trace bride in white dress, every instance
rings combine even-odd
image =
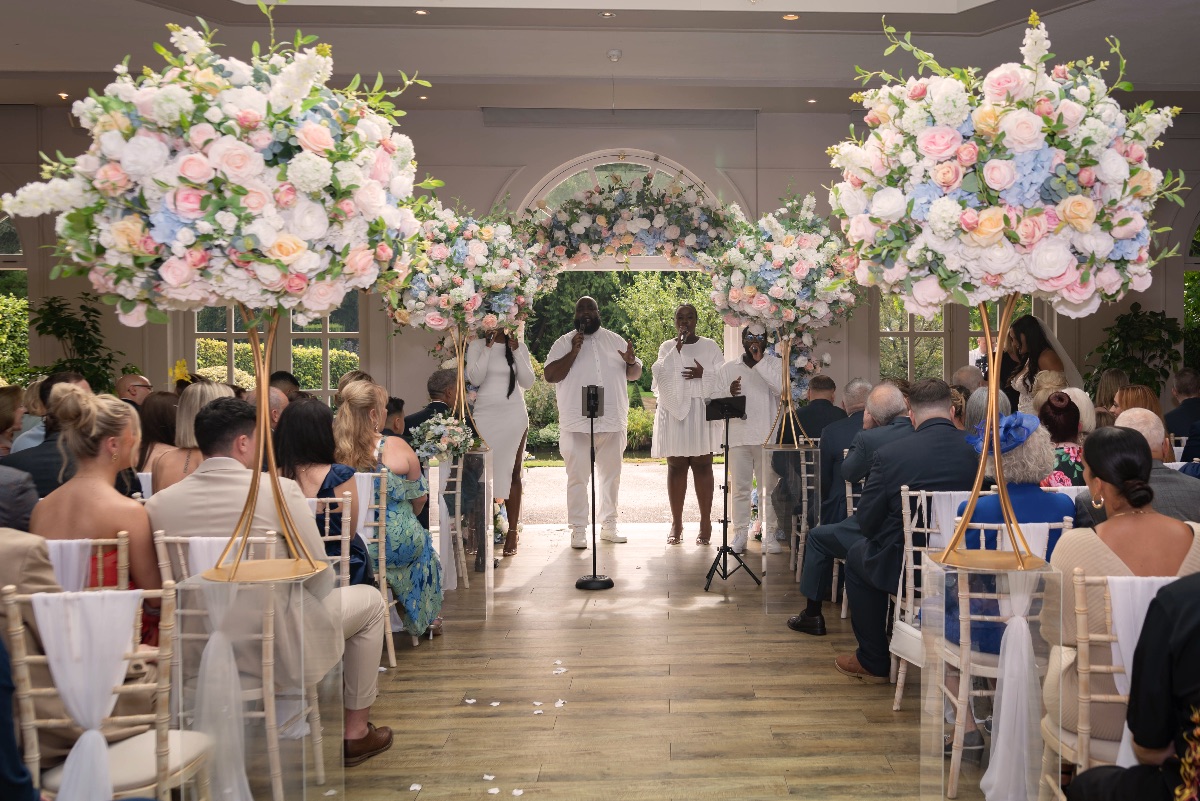
[[[504,501],[508,517],[509,529],[504,548],[504,556],[516,555],[518,542],[518,526],[522,494],[521,466],[529,420],[524,393],[535,382],[529,351],[523,340],[500,331],[494,331],[469,342],[466,355],[466,380],[479,388],[472,413],[477,429],[493,453],[493,493],[496,501]]]
[[[696,336],[697,314],[694,305],[680,305],[675,314],[676,338],[663,342],[653,369],[653,390],[657,397],[651,456],[666,459],[668,467],[668,494],[672,518],[668,544],[679,544],[682,538],[682,514],[688,474],[691,469],[701,517],[697,544],[708,545],[711,535],[711,509],[714,486],[712,455],[720,446],[720,430],[717,424],[705,420],[705,399],[719,395],[719,373],[724,361],[720,346],[710,338]]]
[[[1082,389],[1083,383],[1081,376],[1052,331],[1038,318],[1032,315],[1025,315],[1012,322],[1006,345],[1009,354],[1018,364],[1010,384],[1019,394],[1018,410],[1022,412],[1037,415],[1039,410],[1033,408],[1034,385],[1038,374],[1047,371],[1062,373],[1067,386]]]

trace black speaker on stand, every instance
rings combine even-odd
[[[614,588],[614,579],[605,575],[599,575],[597,565],[596,508],[596,480],[595,463],[596,459],[594,426],[597,417],[602,417],[604,413],[604,395],[602,387],[594,385],[584,386],[582,392],[583,414],[589,419],[590,437],[591,514],[592,542],[592,574],[580,577],[576,582],[576,588],[583,590],[602,590]]]

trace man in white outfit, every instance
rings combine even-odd
[[[778,410],[782,383],[782,365],[779,357],[766,355],[766,335],[761,326],[749,326],[742,330],[743,354],[737,359],[723,364],[720,373],[720,383],[733,396],[744,395],[746,399],[746,419],[729,420],[729,446],[728,460],[732,492],[731,503],[733,538],[730,544],[735,553],[745,553],[748,541],[750,519],[752,476],[757,478],[759,487],[764,486],[761,472],[762,446],[768,436]]]
[[[590,473],[590,420],[583,412],[582,389],[590,385],[604,387],[604,415],[595,419],[596,474],[598,503],[597,515],[603,540],[620,543],[627,539],[617,533],[617,503],[623,454],[626,443],[628,408],[626,383],[641,378],[642,364],[634,354],[633,345],[612,331],[602,328],[598,305],[593,298],[584,296],[577,301],[575,315],[576,330],[560,337],[551,347],[544,370],[544,378],[556,387],[560,432],[560,448],[566,465],[568,521],[571,531],[573,548],[587,548],[587,530],[590,504],[588,492]]]

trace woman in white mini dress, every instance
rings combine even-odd
[[[504,547],[504,556],[512,556],[517,552],[518,530],[522,492],[521,467],[529,421],[524,393],[535,382],[530,355],[524,342],[501,331],[494,331],[469,342],[466,355],[466,381],[478,388],[472,415],[478,431],[493,452],[493,494],[496,501],[505,501],[509,527]]]
[[[701,516],[698,544],[708,545],[711,535],[711,509],[714,486],[712,455],[720,446],[720,427],[705,420],[705,399],[719,396],[719,372],[724,360],[720,346],[711,339],[696,336],[697,314],[694,305],[680,305],[675,314],[676,338],[663,343],[653,367],[653,390],[657,398],[652,445],[652,457],[666,458],[668,467],[668,494],[672,518],[667,544],[679,544],[682,539],[682,514],[687,485],[687,473],[691,470]]]

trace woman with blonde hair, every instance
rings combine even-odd
[[[74,475],[36,504],[30,522],[30,532],[48,539],[114,539],[121,530],[129,533],[129,569],[133,586],[142,589],[160,589],[161,580],[148,517],[142,504],[121,494],[115,489],[118,474],[132,467],[136,459],[140,437],[140,424],[135,408],[111,395],[92,395],[74,384],[64,383],[53,387],[48,407],[52,411],[60,432],[58,446],[67,462],[75,466]],[[105,556],[104,573],[106,587],[115,582],[117,553],[113,551]],[[143,641],[152,642],[157,638],[157,625],[143,626]],[[90,585],[97,586],[98,569],[93,560]]]
[[[1095,393],[1094,405],[1097,410],[1101,409],[1108,410],[1113,405],[1117,391],[1130,384],[1129,376],[1125,371],[1117,368],[1111,368],[1103,371],[1100,376]]]
[[[343,390],[349,384],[357,381],[361,381],[373,384],[376,383],[371,375],[363,371],[356,369],[346,371],[339,379],[333,401],[334,408],[340,407],[343,403]]]
[[[234,396],[233,390],[227,385],[204,380],[200,380],[186,386],[179,398],[177,410],[175,440],[176,449],[162,454],[154,464],[152,472],[152,489],[157,493],[189,476],[203,460],[194,432],[195,418],[200,409],[217,398]]]
[[[341,402],[334,422],[335,457],[337,462],[351,467],[360,472],[372,472],[387,467],[385,557],[386,579],[398,604],[406,631],[415,638],[429,630],[440,634],[441,620],[438,616],[442,605],[441,568],[430,534],[418,521],[417,514],[428,500],[428,486],[415,451],[400,437],[380,434],[386,418],[387,391],[368,381],[353,381],[340,390]],[[371,544],[370,551],[372,562],[378,563],[378,544]]]
[[[25,411],[24,400],[25,391],[21,387],[15,386],[2,386],[0,390],[0,456],[8,455],[11,450],[12,442],[19,432]]]

